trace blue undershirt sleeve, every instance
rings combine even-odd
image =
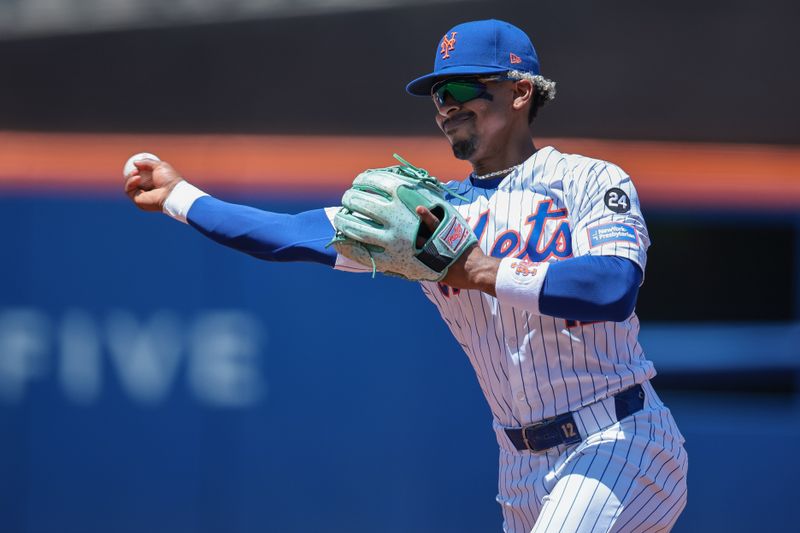
[[[203,196],[194,202],[188,213],[187,222],[199,231],[216,242],[267,261],[302,261],[319,263],[334,267],[337,253],[333,247],[324,248],[334,235],[334,229],[323,209],[317,209],[296,214],[286,214],[269,212],[246,206],[228,203],[209,196]]]
[[[566,319],[586,322],[595,321],[623,321],[628,318],[634,309],[643,274],[639,266],[629,259],[613,256],[581,256],[550,264],[544,282],[539,300],[539,308],[543,314]]]

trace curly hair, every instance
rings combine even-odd
[[[520,80],[524,79],[530,81],[534,86],[534,93],[528,119],[531,124],[537,114],[538,110],[548,102],[554,100],[556,95],[556,82],[540,75],[535,75],[525,72],[512,70],[507,73],[507,77],[511,79]]]

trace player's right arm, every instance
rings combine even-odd
[[[147,211],[161,211],[192,226],[208,237],[219,243],[261,259],[273,261],[304,261],[320,263],[341,268],[346,265],[337,265],[337,255],[334,249],[326,246],[333,236],[334,230],[328,215],[324,209],[317,209],[293,215],[265,211],[241,205],[224,202],[208,195],[185,181],[169,163],[149,160],[140,160],[135,163],[137,169],[126,177],[125,192],[140,209]]]

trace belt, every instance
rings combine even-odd
[[[543,421],[538,423],[520,428],[505,428],[504,431],[517,450],[522,451],[527,450],[537,452],[543,451],[559,445],[566,445],[581,442],[586,436],[582,436],[575,421],[575,413],[569,412]],[[613,395],[617,422],[643,409],[645,395],[642,385],[638,384]]]

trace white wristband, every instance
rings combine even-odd
[[[495,287],[497,297],[500,302],[522,310],[526,310],[536,314],[541,314],[539,308],[539,298],[547,271],[550,263],[535,263],[525,260],[507,257],[501,260],[496,280]]]
[[[163,212],[171,217],[184,223],[187,223],[187,215],[194,202],[199,198],[203,196],[209,195],[186,181],[180,181],[173,189],[165,201],[163,207]]]

